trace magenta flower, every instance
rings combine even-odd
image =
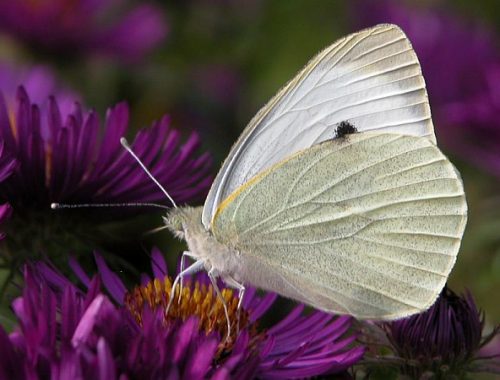
[[[12,305],[20,326],[9,336],[0,328],[0,378],[30,379],[35,378],[129,379],[133,378],[150,379],[182,378],[187,379],[283,379],[302,378],[344,371],[360,359],[364,351],[362,347],[350,347],[356,337],[346,334],[351,325],[350,317],[336,317],[320,312],[315,312],[307,316],[300,315],[304,306],[299,306],[283,320],[268,330],[259,330],[256,322],[269,308],[275,299],[276,295],[258,297],[252,289],[244,303],[239,331],[234,333],[229,343],[220,338],[225,335],[218,326],[226,326],[219,301],[207,285],[208,279],[206,275],[195,276],[187,281],[180,304],[174,303],[176,310],[166,315],[162,306],[171,282],[166,276],[166,265],[159,251],[154,251],[152,256],[154,279],[144,278],[143,285],[128,293],[118,276],[110,270],[100,255],[96,258],[103,284],[117,303],[115,304],[101,292],[99,277],[89,278],[75,261],[70,263],[87,290],[81,290],[52,268],[44,264],[26,268],[24,292]],[[237,300],[227,288],[223,293],[230,306],[233,319]]]
[[[74,104],[74,109],[65,119],[61,113],[57,101],[51,98],[46,111],[32,103],[24,88],[19,88],[14,120],[10,120],[5,102],[0,98],[0,139],[4,141],[6,151],[18,160],[19,165],[14,174],[0,183],[0,199],[11,203],[14,207],[23,205],[48,210],[51,202],[74,203],[165,202],[164,196],[122,147],[118,141],[127,131],[129,120],[129,111],[126,104],[121,103],[108,110],[103,128],[95,111],[83,112],[79,104]],[[206,154],[196,157],[199,139],[195,133],[180,147],[180,133],[171,129],[169,119],[166,115],[148,129],[141,130],[132,144],[133,148],[158,179],[179,203],[202,196],[207,190],[211,180],[208,174],[210,160]]]
[[[30,45],[36,50],[44,50],[56,53],[72,54],[90,52],[114,57],[127,60],[136,60],[140,59],[161,43],[167,32],[167,27],[161,8],[150,3],[134,5],[129,1],[121,0],[78,0],[69,2],[65,0],[52,0],[42,1],[21,0],[17,1],[0,1],[0,30]]]
[[[356,2],[354,17],[357,25],[370,26],[376,23],[387,22],[398,24],[408,35],[418,55],[426,81],[435,120],[436,130],[440,143],[461,157],[487,170],[495,175],[500,176],[500,120],[497,116],[500,110],[500,93],[498,87],[500,76],[500,56],[498,48],[498,38],[491,31],[480,25],[453,15],[450,9],[412,8],[401,2],[382,0],[367,2]]]
[[[393,357],[379,357],[380,364],[386,367],[391,365],[397,368],[399,373],[412,379],[431,378],[441,379],[456,378],[466,378],[467,374],[484,371],[500,373],[500,369],[491,359],[480,353],[480,349],[493,339],[500,331],[500,326],[496,327],[491,333],[483,336],[484,324],[484,314],[477,307],[472,296],[468,291],[465,295],[459,296],[449,289],[445,288],[435,304],[428,311],[397,321],[380,325],[386,334],[390,348],[394,353]]]
[[[169,204],[164,195],[120,144],[119,139],[125,135],[129,124],[129,111],[126,104],[121,103],[108,110],[105,120],[102,124],[94,111],[83,111],[80,105],[74,103],[68,114],[63,114],[55,98],[49,98],[45,107],[32,103],[24,88],[19,88],[14,109],[10,109],[0,95],[0,141],[6,154],[17,162],[11,175],[0,181],[0,204],[9,203],[13,209],[13,216],[3,227],[7,235],[0,259],[3,265],[8,264],[13,270],[26,259],[48,252],[64,257],[69,247],[76,253],[88,251],[88,247],[102,246],[109,243],[109,233],[105,235],[99,228],[100,224],[149,210],[145,208],[94,209],[91,223],[76,210],[66,211],[56,211],[49,209],[52,202],[76,204],[155,202]],[[178,203],[202,199],[211,184],[209,155],[197,153],[200,141],[194,132],[181,144],[181,133],[170,128],[170,119],[166,116],[149,127],[140,131],[131,145],[138,155]]]

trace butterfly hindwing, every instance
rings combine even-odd
[[[241,266],[240,280],[301,301],[323,310],[351,314],[357,317],[380,319],[400,318],[425,309],[431,305],[441,290],[455,261],[465,226],[467,208],[461,179],[453,166],[434,144],[427,138],[388,133],[363,132],[324,142],[299,152],[254,177],[237,189],[220,204],[212,222],[213,233],[217,240],[240,252]]]

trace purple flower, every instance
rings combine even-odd
[[[108,209],[96,210],[91,224],[87,218],[79,218],[76,209],[68,212],[50,210],[51,202],[75,204],[90,203],[153,202],[169,203],[163,194],[121,145],[119,139],[126,134],[129,123],[129,109],[123,102],[108,110],[105,121],[101,123],[97,114],[93,111],[84,112],[79,104],[74,103],[68,114],[63,114],[56,99],[49,98],[45,107],[32,103],[24,88],[20,88],[17,93],[15,108],[10,108],[0,96],[0,141],[6,154],[15,159],[17,166],[9,177],[0,181],[0,203],[9,203],[13,208],[13,216],[6,226],[8,250],[2,252],[2,260],[20,263],[26,258],[45,252],[65,253],[69,245],[76,251],[89,251],[80,249],[99,240],[98,222],[116,219],[116,215],[128,215],[132,212],[144,211],[144,208],[114,209],[115,214]],[[142,160],[178,203],[200,199],[205,195],[211,182],[210,171],[210,160],[207,154],[197,154],[200,141],[197,135],[193,133],[181,144],[181,134],[170,127],[169,117],[165,116],[150,127],[139,131],[131,146]],[[89,236],[95,238],[92,243]]]
[[[162,11],[159,7],[146,3],[133,6],[130,1],[120,0],[78,0],[69,2],[65,0],[34,1],[28,0],[0,1],[0,30],[31,45],[37,51],[41,49],[55,53],[64,53],[69,54],[91,52],[128,60],[136,60],[140,59],[158,45],[165,38],[167,31],[167,26]]]
[[[435,304],[426,312],[404,319],[382,325],[396,358],[393,364],[399,366],[400,373],[416,379],[431,375],[437,378],[463,378],[468,372],[493,371],[494,367],[489,367],[483,356],[479,354],[479,350],[493,338],[500,330],[500,325],[494,331],[483,338],[484,320],[484,313],[478,310],[472,296],[469,292],[462,296],[457,295],[449,289],[445,288]],[[386,359],[382,358],[382,363],[389,363]]]
[[[0,378],[72,378],[107,379],[128,378],[154,379],[161,378],[210,379],[282,379],[303,378],[344,371],[360,359],[364,351],[363,347],[352,347],[355,336],[348,334],[352,319],[346,316],[337,317],[321,312],[302,315],[303,306],[298,306],[283,320],[267,330],[259,328],[258,321],[275,301],[276,295],[257,296],[254,289],[249,290],[241,310],[239,331],[234,330],[230,340],[226,341],[224,328],[226,324],[221,302],[208,285],[208,277],[204,274],[187,278],[180,302],[176,299],[170,312],[166,316],[164,305],[170,291],[171,281],[166,275],[167,268],[160,252],[155,250],[152,256],[154,279],[144,276],[142,285],[128,292],[119,277],[109,269],[103,259],[97,255],[96,260],[101,276],[90,278],[74,260],[70,264],[86,289],[82,291],[49,265],[41,263],[25,269],[25,284],[22,295],[12,305],[20,326],[10,336],[0,329]],[[233,327],[237,317],[236,308],[238,300],[230,289],[223,289],[223,295],[228,304]],[[112,302],[100,289],[101,278],[106,289],[116,303]]]
[[[79,104],[74,104],[74,109],[65,119],[61,113],[57,101],[51,98],[45,111],[31,101],[25,90],[20,88],[17,95],[17,105],[14,111],[15,117],[11,122],[4,100],[0,98],[0,137],[5,143],[5,149],[19,161],[19,167],[12,176],[0,183],[0,199],[11,202],[14,207],[19,205],[49,209],[51,202],[71,203],[165,202],[165,197],[120,144],[119,139],[125,135],[129,122],[129,109],[123,102],[108,110],[103,128],[95,111],[83,112]],[[210,162],[207,155],[195,156],[200,140],[194,132],[180,148],[180,132],[171,129],[169,117],[165,116],[159,121],[154,123],[150,128],[141,130],[131,146],[159,181],[166,187],[177,202],[181,203],[204,195],[211,181],[208,172]]]
[[[446,147],[462,157],[484,168],[495,175],[500,176],[500,122],[497,116],[500,109],[500,93],[497,86],[500,75],[500,56],[498,52],[498,39],[490,30],[452,14],[449,9],[411,8],[401,2],[382,0],[367,2],[357,2],[354,15],[356,24],[366,26],[381,22],[391,22],[399,25],[407,34],[418,55],[426,81],[435,120],[436,132],[440,141]]]

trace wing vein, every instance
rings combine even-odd
[[[345,181],[351,178],[368,169],[372,169],[378,166],[396,158],[401,157],[410,153],[416,152],[420,150],[428,148],[429,147],[418,147],[418,148],[399,153],[383,159],[367,166],[361,166],[356,170],[341,178],[337,181],[335,183],[329,184],[316,193],[314,193],[308,198],[304,200],[300,200],[299,203],[294,204],[295,207],[297,204],[306,203],[316,198]],[[432,181],[436,181],[436,179],[430,179],[422,181],[418,181],[414,183],[406,184],[401,186],[388,188],[362,194],[355,197],[343,199],[338,202],[355,199],[359,198],[363,196],[372,195],[380,192],[402,188],[413,185],[427,183]],[[445,179],[443,178],[439,178],[438,180]]]
[[[384,48],[397,43],[401,41],[405,41],[405,39],[402,35],[396,38],[396,39],[388,41],[382,44],[374,46],[373,48],[367,50],[352,58],[353,61],[359,60],[359,58],[360,58],[376,51]]]
[[[393,296],[369,286],[366,285],[354,280],[347,277],[342,276],[337,273],[331,271],[327,271],[325,267],[320,268],[329,275],[337,278],[343,281],[354,285],[360,288],[369,290],[406,306],[409,306],[416,309],[419,309],[419,306],[399,299]],[[330,286],[326,286],[326,283],[321,283],[315,282],[315,286],[320,286],[330,290],[336,291]],[[295,272],[299,277],[309,280],[311,279],[305,277],[303,273],[299,272]],[[352,299],[356,299],[354,297],[348,296],[344,294],[344,296]],[[290,267],[283,267],[288,270],[293,272]],[[420,285],[411,284],[417,287],[422,288]],[[363,303],[370,304],[365,302]]]
[[[365,236],[355,236],[355,239],[357,239],[372,243],[381,245],[389,247],[398,248],[417,252],[428,253],[446,256],[450,257],[454,257],[457,255],[453,254],[448,254],[443,252],[437,251],[425,250],[414,248],[409,248],[405,246],[397,244],[391,243],[386,243],[381,241],[375,240],[370,239]]]

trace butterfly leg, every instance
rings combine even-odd
[[[238,290],[239,292],[238,310],[241,308],[245,291],[246,289],[244,285],[236,281],[233,277],[229,276],[225,276],[227,277],[224,277],[224,282],[229,286],[233,288]]]
[[[232,277],[231,276],[227,276],[225,277],[224,278],[224,282],[229,286],[233,288],[238,290],[239,294],[238,296],[239,298],[237,308],[237,331],[239,332],[240,323],[241,307],[243,302],[245,291],[246,290],[245,286],[237,281]]]
[[[180,262],[180,272],[183,272],[184,268],[184,262],[185,262],[184,258],[187,257],[188,257],[196,261],[199,259],[189,251],[184,251],[182,254]],[[181,277],[180,280],[180,287],[178,303],[182,302],[181,301],[181,297],[183,288],[183,277]]]
[[[167,305],[165,312],[166,315],[168,315],[169,310],[173,301],[175,294],[175,290],[178,283],[182,277],[188,275],[196,273],[201,270],[204,266],[204,261],[202,260],[198,260],[187,268],[179,272],[174,281],[171,290],[168,304]]]
[[[226,341],[228,341],[230,337],[231,331],[231,323],[229,318],[229,314],[227,304],[217,284],[217,281],[218,273],[213,267],[208,273],[211,282],[214,289],[215,290],[217,295],[220,299],[222,303],[226,319],[227,325],[227,332]]]

